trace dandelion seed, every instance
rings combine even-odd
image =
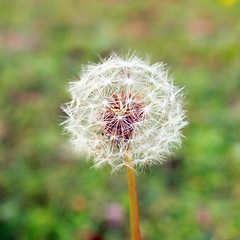
[[[133,165],[142,167],[160,163],[171,153],[173,148],[181,144],[181,130],[187,123],[185,119],[185,113],[182,102],[183,94],[182,90],[173,85],[173,82],[164,64],[160,63],[151,65],[144,61],[134,55],[121,58],[114,53],[107,59],[103,60],[98,64],[89,65],[83,69],[80,75],[80,80],[70,83],[69,91],[73,99],[62,108],[68,116],[64,124],[65,130],[70,133],[71,141],[78,151],[86,152],[90,156],[94,156],[95,168],[108,164],[116,171],[127,164],[124,158],[124,149],[130,149],[133,157]]]
[[[181,130],[187,123],[182,101],[183,95],[182,90],[173,85],[173,81],[169,76],[165,66],[161,63],[150,65],[134,55],[122,58],[113,53],[110,57],[95,65],[89,65],[80,72],[80,80],[72,83],[71,81],[69,91],[73,99],[62,108],[68,116],[64,123],[65,129],[71,136],[71,141],[78,151],[83,151],[87,152],[89,156],[94,156],[95,168],[108,164],[116,171],[126,165],[128,183],[130,206],[130,216],[132,240],[140,240],[140,234],[136,186],[134,172],[135,166],[148,166],[162,162],[171,153],[173,149],[181,144],[181,139],[182,135]]]

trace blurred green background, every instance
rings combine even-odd
[[[187,0],[149,1],[105,0],[101,1],[67,0],[38,1],[34,0],[0,0],[0,7],[0,240],[7,240],[104,240],[120,240],[129,239],[128,196],[125,171],[113,175],[108,168],[97,170],[91,168],[92,164],[74,155],[59,124],[64,118],[59,106],[70,99],[65,90],[70,79],[76,79],[81,68],[81,64],[98,61],[98,55],[107,56],[111,50],[124,53],[136,50],[140,56],[150,55],[152,63],[162,61],[169,65],[176,84],[186,89],[187,108],[190,124],[184,131],[186,138],[181,149],[166,163],[139,174],[137,180],[142,238],[144,240],[240,240],[240,65],[240,2],[236,0],[212,0],[193,1]]]

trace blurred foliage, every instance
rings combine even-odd
[[[240,240],[240,125],[240,14],[240,4],[238,0],[166,1],[151,0],[147,1],[107,0],[99,1],[67,0],[38,1],[34,0],[1,0],[0,5],[0,195],[0,240],[50,240],[93,239],[120,240],[129,239],[128,210],[128,196],[125,172],[111,175],[109,169],[93,170],[91,164],[74,155],[59,124],[62,120],[61,104],[70,99],[65,90],[69,79],[76,79],[82,65],[90,61],[98,62],[98,54],[104,57],[112,50],[124,53],[135,50],[144,58],[146,53],[151,55],[151,62],[162,61],[168,63],[177,84],[185,87],[187,93],[186,100],[190,124],[184,131],[186,138],[181,149],[167,162],[161,166],[153,168],[137,176],[142,236],[144,240],[160,239],[169,240],[191,239],[198,240]]]

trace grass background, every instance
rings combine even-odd
[[[104,1],[64,0],[41,1],[33,0],[1,0],[0,5],[0,209],[0,240],[52,240],[95,239],[118,240],[129,239],[127,183],[125,173],[111,175],[109,169],[93,170],[91,165],[73,154],[59,124],[62,120],[61,104],[69,100],[66,90],[68,80],[76,79],[82,64],[99,61],[98,55],[107,56],[111,50],[126,53],[129,49],[137,51],[141,56],[151,55],[151,62],[162,61],[169,65],[177,85],[186,87],[187,94],[186,99],[190,124],[183,132],[187,136],[182,148],[166,163],[143,173],[137,176],[142,238],[146,240],[211,240],[236,240],[240,239],[240,98],[240,2],[236,0],[205,0],[199,1],[181,0],[158,1],[102,0]]]

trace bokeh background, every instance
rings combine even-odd
[[[83,63],[99,61],[98,55],[105,57],[113,50],[124,53],[136,50],[141,57],[151,56],[151,62],[163,61],[171,67],[170,73],[174,76],[176,84],[181,87],[185,86],[188,115],[191,124],[184,130],[186,138],[181,149],[163,165],[155,167],[138,175],[137,178],[142,236],[143,240],[240,240],[240,65],[240,2],[236,0],[204,0],[198,1],[182,0],[150,0],[146,1],[114,0],[54,0],[50,1],[24,0],[0,0],[0,240],[120,240],[129,239],[128,200],[126,176],[124,171],[113,175],[108,168],[97,170],[91,168],[92,164],[74,154],[59,124],[64,118],[59,106],[70,99],[65,90],[69,80],[76,79]]]

